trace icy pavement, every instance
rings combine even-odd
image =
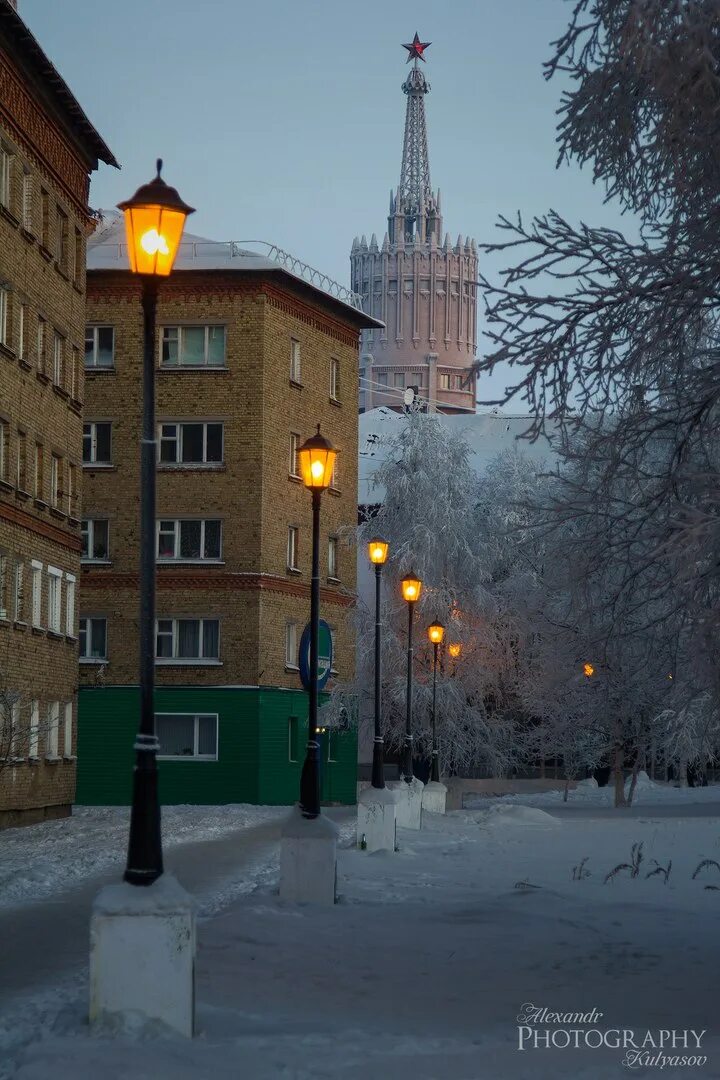
[[[348,845],[339,852],[339,905],[329,910],[280,903],[271,862],[259,860],[244,875],[252,890],[233,896],[200,925],[198,966],[199,1036],[191,1042],[123,1033],[111,1040],[91,1037],[85,1023],[85,989],[82,980],[67,990],[37,993],[5,1019],[6,1075],[22,1080],[231,1080],[357,1080],[464,1080],[569,1077],[604,1080],[617,1076],[720,1077],[717,1011],[720,951],[717,929],[720,899],[720,870],[708,865],[694,881],[691,876],[702,859],[720,860],[720,821],[709,797],[704,817],[693,817],[688,803],[668,789],[661,795],[673,816],[655,815],[649,805],[641,818],[608,813],[599,805],[593,817],[574,817],[537,796],[534,806],[512,800],[489,800],[480,808],[428,819],[421,834],[401,831],[399,853],[369,855]],[[667,1040],[660,1033],[695,1031],[701,1040],[702,1066],[623,1065],[624,1050],[611,1046],[519,1049],[519,1015],[528,1003],[557,1012],[595,1012],[594,1032],[629,1031],[633,1039]],[[604,885],[607,873],[630,858],[632,844],[642,842],[644,859],[635,878],[625,869]],[[35,1031],[33,1043],[20,1048],[17,1027]],[[645,876],[657,864],[672,868],[666,885],[662,875]],[[584,877],[573,881],[573,869],[583,861]]]

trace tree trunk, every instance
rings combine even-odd
[[[637,783],[637,779],[641,764],[644,764],[645,753],[644,748],[638,749],[638,751],[632,772],[631,782],[627,801],[627,805],[631,807]]]
[[[678,786],[681,788],[688,788],[688,763],[686,758],[682,758],[679,763],[678,774]]]
[[[566,776],[564,787],[563,802],[568,802],[568,794],[570,778]]]
[[[627,806],[624,791],[624,774],[623,770],[624,760],[624,747],[622,741],[616,741],[613,748],[613,764],[614,786],[614,804],[616,808]]]

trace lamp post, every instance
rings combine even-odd
[[[316,434],[307,440],[298,450],[301,475],[305,486],[312,493],[312,557],[310,634],[310,675],[308,687],[308,742],[301,776],[300,793],[300,808],[303,818],[317,818],[320,814],[320,777],[319,744],[317,725],[318,701],[319,603],[320,594],[319,583],[320,507],[322,493],[330,486],[337,452],[330,442],[320,434],[320,423]]]
[[[124,880],[135,885],[149,885],[162,875],[163,871],[157,765],[158,740],[156,736],[154,709],[156,529],[155,488],[156,458],[155,407],[155,333],[158,280],[170,274],[178,251],[186,218],[194,210],[182,201],[176,189],[168,186],[161,178],[162,160],[157,160],[157,177],[140,187],[132,198],[117,207],[124,212],[130,271],[140,276],[142,292],[143,328],[143,407],[140,476],[141,509],[140,518],[140,723],[135,745],[136,757],[127,862]]]
[[[375,537],[368,542],[368,554],[375,571],[375,644],[374,671],[374,733],[372,775],[372,788],[384,788],[384,741],[381,729],[381,628],[380,617],[382,568],[387,559],[389,544],[381,538]]]
[[[406,699],[406,725],[403,758],[403,780],[409,784],[413,782],[413,747],[412,724],[412,671],[413,649],[413,629],[414,607],[420,596],[422,588],[422,581],[412,571],[402,579],[402,595],[408,606],[407,670]]]
[[[431,725],[432,731],[432,754],[430,780],[436,783],[440,783],[439,764],[439,757],[436,726],[436,685],[438,654],[439,647],[442,643],[445,629],[443,625],[437,620],[427,628],[428,637],[433,646],[433,679]]]

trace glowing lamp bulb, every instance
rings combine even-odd
[[[586,662],[583,666],[583,672],[585,676],[589,678],[594,674],[595,670],[594,666],[590,663]]]
[[[379,546],[375,546],[372,550],[372,556],[374,560],[379,561],[383,558],[384,553],[383,548]]]
[[[415,585],[408,585],[406,589],[406,594],[408,599],[415,599],[417,591]]]
[[[149,255],[154,255],[159,253],[165,255],[169,255],[169,250],[166,239],[162,234],[158,233],[157,229],[153,228],[144,233],[140,241],[142,249]]]

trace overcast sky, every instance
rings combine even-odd
[[[123,166],[121,173],[104,165],[92,181],[91,203],[95,208],[113,206],[153,176],[155,157],[165,158],[164,175],[197,210],[189,226],[193,232],[216,240],[271,240],[340,281],[349,284],[349,250],[355,234],[385,233],[389,191],[399,180],[405,105],[401,85],[406,73],[404,48],[417,30],[422,40],[432,42],[424,69],[432,90],[426,99],[432,184],[441,188],[446,231],[492,240],[498,214],[542,212],[553,206],[571,219],[618,225],[619,213],[603,204],[603,192],[573,165],[555,169],[555,115],[561,87],[543,79],[541,65],[572,10],[566,0],[368,0],[360,4],[341,0],[125,0],[18,0],[19,11]],[[505,381],[497,377],[481,396],[491,396]]]

